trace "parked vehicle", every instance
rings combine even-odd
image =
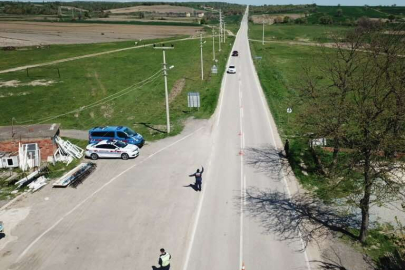
[[[89,131],[89,143],[93,143],[98,142],[104,140],[115,140],[125,142],[125,143],[137,145],[138,147],[142,147],[144,144],[144,138],[139,134],[135,132],[131,129],[127,127],[123,126],[107,126],[103,127],[95,127]]]
[[[233,56],[237,57],[238,55],[238,51],[234,51],[232,52],[232,56]]]
[[[136,145],[124,143],[125,142],[119,141],[105,140],[91,144],[86,147],[85,156],[91,158],[92,160],[96,160],[99,158],[120,158],[124,160],[137,157],[139,154],[139,149]]]
[[[234,65],[230,65],[228,69],[227,68],[227,73],[230,74],[236,74],[236,67]]]

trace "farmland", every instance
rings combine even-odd
[[[30,69],[28,78],[26,71],[8,73],[0,75],[0,80],[3,84],[0,88],[0,106],[5,109],[1,112],[1,125],[7,125],[13,116],[17,122],[35,123],[40,122],[61,122],[63,128],[86,129],[93,126],[113,124],[130,126],[146,136],[148,140],[164,137],[165,123],[164,86],[161,72],[162,52],[146,47],[143,48],[68,62],[53,66]],[[215,108],[219,91],[219,86],[225,66],[225,62],[231,48],[229,44],[234,39],[230,38],[228,44],[217,57],[219,61],[219,75],[210,75],[210,68],[212,64],[212,46],[211,39],[207,39],[207,43],[204,47],[205,81],[200,80],[199,40],[191,40],[175,43],[175,49],[167,52],[167,60],[170,65],[174,65],[174,69],[169,71],[169,91],[171,88],[171,115],[174,133],[180,132],[182,125],[182,121],[189,117],[209,117]],[[188,111],[186,95],[190,91],[200,91],[203,107],[198,111]],[[53,119],[53,116],[76,110],[84,106],[94,103],[122,90],[124,94],[108,102],[103,103],[85,110],[80,110],[62,117]],[[70,45],[69,50],[70,55],[77,53],[92,45]],[[103,44],[110,49],[121,48],[128,43]],[[23,55],[25,51],[13,51],[13,57],[18,57],[19,53]],[[4,82],[18,81],[12,86]],[[57,52],[58,44],[52,49]]]
[[[54,44],[70,44],[87,43],[110,42],[127,40],[131,40],[163,38],[185,35],[193,35],[202,27],[192,27],[160,26],[148,25],[143,26],[137,25],[95,24],[81,23],[83,24],[59,23],[33,22],[2,22],[2,27],[0,30],[0,47],[5,46],[28,46]]]
[[[279,24],[275,24],[271,25],[265,25],[265,40],[282,41],[289,41],[312,42],[328,42],[332,41],[334,35],[339,34],[348,30],[348,27],[338,26],[340,27],[317,25],[301,25]],[[250,39],[262,40],[262,25],[250,24]]]

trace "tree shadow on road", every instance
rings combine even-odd
[[[244,150],[245,154],[245,158],[246,164],[255,168],[258,172],[262,172],[272,176],[276,175],[281,179],[283,171],[289,173],[290,171],[288,164],[288,160],[285,158],[284,154],[272,146],[268,145],[265,145],[261,147],[249,147]]]
[[[316,199],[312,198],[309,194],[298,194],[294,195],[290,198],[285,194],[281,192],[269,190],[265,191],[254,188],[247,189],[245,197],[245,210],[248,215],[258,220],[263,228],[265,233],[271,233],[276,235],[280,240],[295,241],[301,241],[301,237],[305,245],[301,251],[305,249],[309,242],[323,239],[332,234],[340,233],[354,239],[358,239],[358,237],[349,231],[349,228],[355,228],[359,227],[360,221],[356,215],[339,213],[335,210]]]

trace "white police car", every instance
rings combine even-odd
[[[230,74],[236,74],[236,67],[234,65],[230,65],[228,69],[227,68],[227,73]]]
[[[139,154],[139,148],[135,145],[125,143],[121,141],[102,140],[102,141],[96,143],[90,144],[86,147],[85,156],[91,158],[92,160],[96,160],[99,158],[121,158],[124,160],[137,157]]]

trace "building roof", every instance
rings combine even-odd
[[[0,126],[0,141],[4,141],[24,139],[37,138],[51,138],[58,134],[60,125],[61,124],[50,124],[30,125],[24,126],[20,125],[8,126]]]

